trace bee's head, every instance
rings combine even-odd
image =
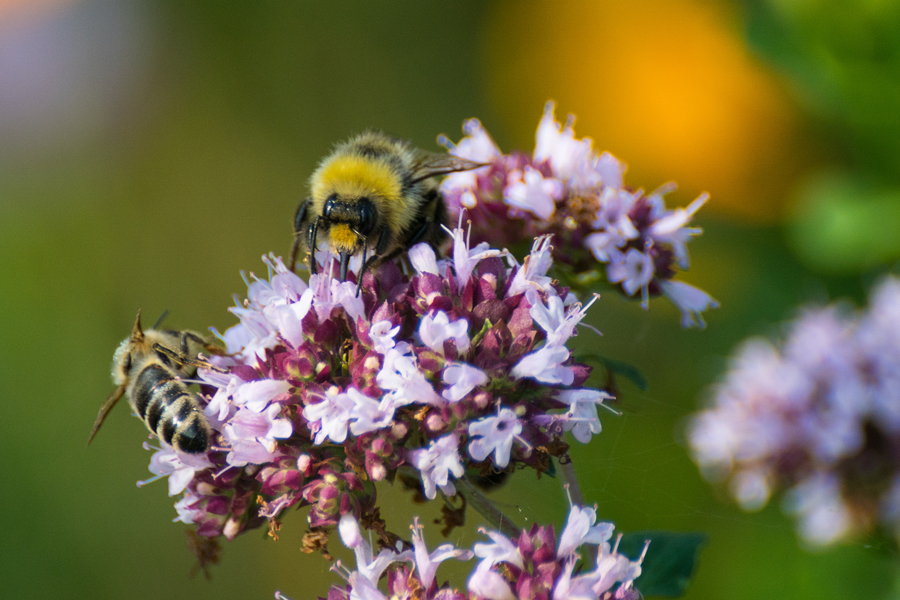
[[[336,194],[332,194],[326,201],[323,207],[322,215],[327,224],[326,241],[331,250],[340,256],[341,268],[341,280],[346,278],[347,267],[350,257],[360,252],[364,254],[369,241],[369,237],[376,225],[377,219],[377,214],[375,206],[369,197],[361,197],[350,199],[344,199]]]
[[[354,254],[362,250],[376,223],[376,212],[372,201],[366,197],[346,199],[336,194],[331,194],[323,205],[322,215],[328,225],[326,236],[329,247],[336,253],[343,253]]]
[[[310,180],[310,194],[313,212],[318,214],[309,231],[309,249],[314,252],[320,239],[332,251],[340,256],[342,278],[344,280],[349,257],[359,254],[366,255],[370,246],[375,245],[378,236],[393,225],[390,208],[400,202],[403,183],[389,163],[376,157],[364,156],[340,149],[323,161]]]

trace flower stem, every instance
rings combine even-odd
[[[568,492],[571,503],[580,506],[585,506],[583,495],[580,488],[571,458],[568,462],[558,461],[564,487],[568,487]]]
[[[494,527],[504,535],[510,538],[517,537],[521,534],[520,529],[485,496],[464,477],[453,481],[459,492],[465,497],[468,504],[470,505]]]

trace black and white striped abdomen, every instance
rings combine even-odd
[[[133,403],[133,409],[145,423],[150,430],[166,443],[181,452],[197,454],[208,451],[211,429],[195,396],[189,392],[186,384],[173,374],[172,370],[159,363],[151,363],[144,367],[136,377],[129,398]]]

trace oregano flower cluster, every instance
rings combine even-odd
[[[686,244],[703,230],[689,225],[694,215],[709,199],[705,192],[685,208],[667,209],[664,196],[676,188],[671,182],[648,194],[624,184],[625,165],[608,152],[596,153],[591,138],[576,139],[571,115],[564,126],[555,120],[553,103],[549,101],[537,130],[535,148],[531,155],[517,151],[504,155],[477,118],[467,121],[462,128],[466,136],[456,144],[443,135],[440,140],[455,156],[486,164],[482,168],[447,175],[440,187],[452,213],[464,210],[473,223],[474,238],[511,246],[550,233],[557,248],[554,258],[573,281],[593,282],[604,279],[628,296],[638,295],[647,309],[649,298],[661,295],[671,300],[682,313],[682,326],[704,326],[701,312],[719,305],[708,293],[674,278],[677,273],[690,267]]]
[[[166,476],[179,521],[193,526],[192,542],[202,563],[216,561],[216,539],[231,539],[263,525],[275,539],[289,510],[305,508],[309,527],[303,550],[328,555],[329,534],[335,533],[357,555],[355,571],[338,562],[333,568],[346,582],[328,591],[326,600],[408,598],[423,600],[497,599],[560,600],[567,598],[635,600],[647,544],[638,558],[621,555],[612,523],[596,523],[596,510],[572,504],[568,522],[558,540],[550,524],[517,531],[472,483],[501,479],[520,469],[571,476],[569,441],[587,443],[602,430],[598,412],[613,396],[589,383],[590,367],[574,358],[568,343],[580,331],[600,342],[595,329],[581,322],[599,296],[581,301],[565,282],[598,261],[606,265],[606,278],[629,295],[666,295],[682,309],[684,325],[703,323],[699,313],[716,304],[704,291],[671,280],[675,266],[687,268],[686,242],[700,230],[686,226],[707,197],[677,211],[666,210],[661,198],[668,188],[646,195],[622,186],[623,165],[607,154],[595,155],[590,140],[575,140],[570,123],[561,129],[548,104],[533,156],[501,154],[476,120],[466,123],[467,137],[449,152],[485,166],[445,177],[441,190],[458,224],[441,250],[419,243],[400,260],[362,270],[359,257],[350,260],[348,277],[338,277],[341,266],[329,252],[315,252],[316,273],[303,280],[272,253],[263,257],[267,275],[245,277],[247,293],[230,310],[240,322],[219,335],[225,347],[221,355],[200,358],[198,400],[213,431],[213,444],[206,455],[184,455],[165,445],[155,448],[150,467],[156,479]],[[468,501],[496,530],[480,529],[489,541],[464,550],[445,543],[429,553],[423,527],[415,520],[410,535],[387,530],[375,482],[403,483],[422,499],[445,498],[444,533],[459,524]],[[438,580],[437,565],[446,559],[479,560],[462,591]],[[463,495],[459,510],[448,500]]]
[[[439,260],[429,245],[416,246],[409,254],[414,273],[407,276],[392,262],[367,275],[359,297],[353,281],[339,281],[326,271],[306,282],[285,267],[279,258],[265,257],[271,276],[250,281],[247,300],[232,309],[241,322],[223,334],[228,356],[212,358],[221,369],[200,369],[208,401],[204,412],[224,444],[206,457],[190,458],[161,449],[150,470],[171,473],[172,492],[186,492],[178,506],[182,521],[198,523],[200,535],[233,537],[245,529],[279,517],[289,507],[311,505],[309,523],[314,527],[333,526],[347,513],[360,514],[375,508],[374,482],[406,475],[419,480],[425,497],[455,493],[454,481],[468,472],[486,476],[524,466],[543,473],[566,452],[565,431],[584,443],[601,430],[596,407],[611,397],[605,391],[584,387],[591,368],[575,361],[566,345],[588,308],[546,274],[551,264],[550,238],[540,238],[521,264],[509,254],[482,244],[470,249],[460,228],[453,232],[453,260]]]

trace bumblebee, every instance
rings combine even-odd
[[[201,352],[221,354],[222,350],[195,332],[151,329],[143,332],[140,324],[141,314],[139,309],[131,334],[119,346],[114,355],[112,369],[112,377],[117,387],[101,407],[92,429],[88,442],[90,444],[109,412],[122,397],[126,396],[132,409],[144,422],[150,431],[178,451],[193,454],[206,453],[209,447],[212,430],[195,395],[191,393],[183,379],[194,377],[198,366],[212,367],[198,358]]]
[[[309,180],[310,195],[297,209],[294,221],[294,241],[289,262],[292,271],[301,250],[307,252],[310,272],[317,273],[315,252],[321,240],[340,260],[340,278],[345,281],[350,257],[363,255],[357,281],[359,286],[365,271],[399,255],[417,243],[426,242],[437,248],[446,234],[443,228],[448,220],[446,203],[439,192],[436,177],[453,172],[475,169],[485,165],[448,154],[431,153],[414,148],[407,142],[393,138],[379,131],[368,131],[339,144],[320,164]]]

